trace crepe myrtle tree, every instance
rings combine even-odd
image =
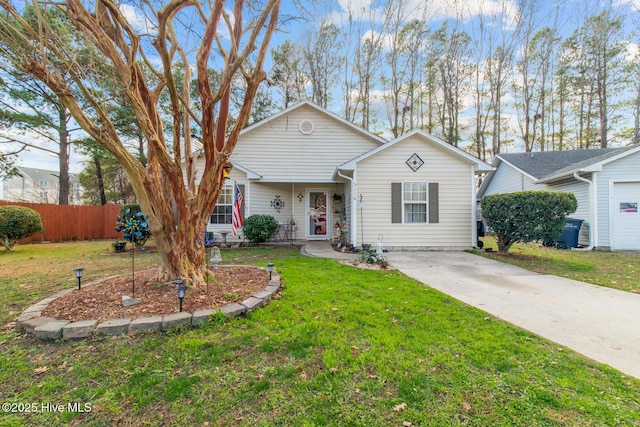
[[[574,212],[577,208],[577,202],[574,193],[541,191],[522,191],[511,193],[497,194],[486,196],[481,199],[482,212],[488,227],[497,236],[498,252],[507,252],[514,243],[519,242],[525,243],[535,241],[555,241],[562,233],[566,216]]]
[[[263,67],[272,35],[278,25],[280,0],[169,0],[161,2],[133,1],[125,5],[113,0],[62,0],[54,2],[0,0],[0,54],[16,68],[45,84],[60,100],[80,127],[116,158],[126,171],[142,211],[146,213],[162,262],[158,279],[165,281],[181,278],[191,286],[204,285],[206,262],[202,235],[224,182],[224,170],[235,147],[240,132],[247,123],[259,85],[267,77]],[[115,102],[129,104],[146,142],[145,164],[130,151],[108,112]],[[73,48],[61,39],[55,22],[47,18],[53,9],[64,12],[65,24],[73,33]],[[195,157],[191,139],[194,134],[199,135],[204,163],[196,180]],[[242,87],[243,98],[239,107],[232,112],[231,94],[238,85]],[[190,98],[192,80],[198,99],[198,107],[194,108]],[[215,83],[210,79],[210,72],[214,67],[220,77]],[[176,69],[184,70],[180,78],[176,78]],[[169,107],[162,109],[167,98]]]

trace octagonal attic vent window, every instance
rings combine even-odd
[[[314,123],[310,120],[302,120],[299,124],[299,131],[303,134],[308,135],[314,132]]]

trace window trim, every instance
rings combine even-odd
[[[231,199],[230,203],[222,203],[222,204],[217,201],[213,211],[210,215],[209,221],[209,225],[215,225],[213,226],[221,225],[225,226],[227,225],[231,225],[233,220],[233,192],[234,188],[233,185],[223,185],[219,194],[218,201],[223,196],[231,195]],[[217,214],[218,218],[224,217],[225,222],[213,222],[212,219],[214,215],[217,208],[222,206],[227,207],[231,207],[231,211],[229,213]],[[227,194],[224,192],[226,191],[230,192]],[[228,222],[226,221],[228,218]]]
[[[425,180],[423,181],[415,181],[402,181],[401,186],[401,200],[402,224],[418,225],[423,224],[429,224],[429,182]],[[425,188],[425,196],[424,201],[417,201],[413,200],[407,201],[405,199],[405,185],[411,183],[424,184]],[[406,215],[407,213],[406,208],[408,204],[413,205],[424,205],[425,209],[425,220],[423,223],[422,221],[410,222],[405,219],[407,219]]]
[[[403,202],[404,182],[391,182],[391,224],[436,224],[440,223],[440,198],[439,196],[440,192],[439,183],[426,180],[413,180],[405,182],[427,182],[427,223],[408,223],[404,221],[404,204]]]

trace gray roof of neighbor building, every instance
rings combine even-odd
[[[598,149],[574,150],[535,152],[513,153],[502,153],[497,156],[500,160],[508,163],[537,179],[541,179],[547,177],[560,174],[564,172],[582,168],[602,161],[628,150],[637,147],[637,145],[630,145],[632,146]]]
[[[57,182],[59,179],[59,171],[41,169],[35,168],[24,167],[20,166],[18,171],[22,172],[34,180],[37,180]],[[72,181],[76,181],[77,174],[71,173],[70,172],[69,176]]]

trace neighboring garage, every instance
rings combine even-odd
[[[478,192],[478,201],[485,195],[526,190],[543,190],[572,192],[578,201],[578,210],[569,216],[574,219],[583,220],[578,243],[587,249],[610,250],[629,250],[640,251],[640,147],[640,143],[623,147],[612,147],[604,149],[572,150],[524,153],[502,153],[496,156],[492,165],[497,169],[487,175]]]
[[[638,209],[640,202],[640,182],[612,182],[612,189],[611,218],[611,246],[613,250],[636,250],[640,249],[640,213]]]

